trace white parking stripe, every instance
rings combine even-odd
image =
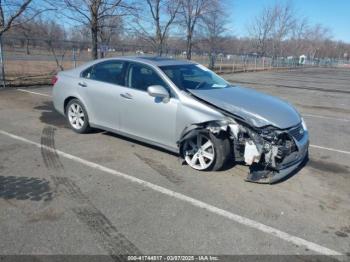
[[[306,114],[302,113],[302,116],[305,117],[310,117],[317,118],[326,119],[333,120],[337,121],[350,122],[350,119],[340,118],[336,118],[328,116],[316,115],[310,114]]]
[[[325,255],[343,255],[342,253],[292,235],[277,229],[253,220],[211,205],[201,201],[163,187],[159,186],[124,173],[118,171],[81,158],[58,150],[55,151],[61,156],[84,165],[127,180],[174,198],[188,203],[192,205],[206,210],[215,214],[226,218],[238,223],[260,231],[276,237],[299,246],[303,246],[315,252]],[[39,148],[44,147],[46,150],[53,151],[53,149],[19,136],[0,130],[0,134],[7,136],[19,141],[33,145]]]
[[[322,149],[335,152],[346,154],[349,154],[350,156],[350,152],[348,151],[341,150],[330,148],[320,146],[316,145],[312,145],[311,143],[310,147],[321,149]]]
[[[51,95],[40,93],[27,90],[23,89],[16,89],[19,91],[33,94],[42,96],[51,97],[53,97]]]

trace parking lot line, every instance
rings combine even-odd
[[[329,148],[321,146],[311,144],[310,147],[321,149],[329,151],[338,152],[338,153],[349,154],[350,156],[350,152],[348,151],[341,150],[337,149]]]
[[[217,215],[227,218],[235,222],[260,231],[276,237],[299,246],[303,246],[312,251],[325,255],[343,255],[342,253],[303,239],[280,230],[261,223],[257,221],[241,216],[196,199],[146,181],[110,168],[101,165],[81,158],[64,152],[59,150],[55,150],[58,155],[71,160],[114,176],[123,178],[127,180],[158,192],[176,199],[183,201],[192,205],[206,210]],[[39,148],[44,148],[50,151],[55,151],[51,148],[46,146],[8,132],[0,130],[0,134],[25,143],[33,145]]]
[[[33,94],[42,96],[51,97],[53,96],[50,95],[37,92],[30,91],[23,89],[17,89],[17,91],[19,91]]]

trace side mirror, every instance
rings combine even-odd
[[[170,97],[169,93],[163,86],[159,85],[152,85],[147,88],[147,91],[150,96],[158,98],[167,99]]]

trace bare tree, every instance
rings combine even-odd
[[[298,56],[302,55],[305,51],[304,51],[306,43],[305,38],[306,40],[307,34],[307,30],[309,30],[309,23],[307,19],[303,18],[298,21],[296,21],[295,25],[292,31],[292,35],[290,41],[287,41],[287,46],[288,52],[294,56]]]
[[[118,37],[119,38],[123,31],[123,21],[121,16],[113,16],[109,17],[105,17],[101,22],[100,25],[99,36],[101,43],[102,43],[108,47],[111,42],[111,40],[117,41]],[[102,49],[100,57],[104,57],[104,53]]]
[[[295,11],[290,1],[285,4],[277,4],[272,8],[275,19],[275,23],[273,29],[273,48],[272,52],[274,57],[283,55],[282,45],[282,41],[287,39],[286,38],[291,35],[296,25]]]
[[[249,26],[248,30],[250,34],[251,37],[255,43],[256,50],[259,56],[265,56],[267,53],[268,43],[272,36],[275,25],[277,19],[276,14],[274,9],[270,8],[264,8],[262,12],[254,19],[253,23]]]
[[[269,45],[271,42],[271,52],[274,57],[282,55],[282,47],[281,43],[285,40],[292,35],[293,31],[296,26],[296,18],[294,9],[290,1],[286,3],[282,4],[278,3],[272,6],[264,8],[262,12],[255,18],[253,22],[248,29],[251,36],[256,42],[255,46],[257,51],[258,55],[262,56],[266,55],[269,49]]]
[[[92,59],[98,59],[98,43],[99,33],[103,26],[103,22],[112,17],[118,16],[122,16],[132,9],[131,5],[125,0],[63,0],[65,8],[62,13],[66,17],[74,21],[89,27],[91,33],[92,53]],[[56,1],[53,1],[52,5],[60,5],[60,3],[56,3]]]
[[[24,23],[20,23],[17,27],[14,33],[15,33],[18,35],[23,36],[22,45],[23,47],[25,44],[26,54],[27,55],[31,54],[30,53],[29,46],[30,42],[30,38],[32,38],[36,27],[35,22],[31,21]],[[9,32],[12,31],[10,28]]]
[[[73,41],[80,42],[84,43],[91,42],[91,31],[89,27],[85,25],[81,25],[74,27],[74,30],[70,30],[66,33],[68,33],[68,37]],[[91,46],[91,44],[87,45],[90,46]]]
[[[2,35],[6,32],[12,27],[19,24],[18,22],[20,17],[28,10],[30,3],[31,5],[32,0],[16,0],[6,1],[0,0],[0,58],[2,81],[3,87],[5,87],[5,72],[3,60],[2,43]],[[39,13],[35,12],[31,17],[33,17]]]
[[[20,17],[26,10],[32,1],[33,0],[28,0],[18,1],[14,0],[14,2],[0,1],[0,36],[2,36],[4,32],[8,31],[11,27],[11,26],[15,25],[18,20]]]
[[[202,22],[203,34],[207,43],[209,50],[209,68],[214,69],[216,58],[217,53],[217,49],[223,44],[223,34],[226,30],[227,21],[225,17],[225,13],[221,6],[218,2],[212,5],[209,11],[201,18]]]
[[[139,8],[143,9],[148,11],[140,11],[139,15],[135,18],[136,25],[135,29],[137,33],[149,42],[154,48],[161,57],[164,51],[164,47],[169,31],[170,27],[173,23],[179,10],[181,4],[180,0],[145,0],[144,5]]]
[[[207,12],[208,12],[210,5],[214,2],[216,2],[216,0],[182,0],[181,3],[181,12],[180,12],[183,18],[185,24],[186,30],[186,55],[188,60],[191,60],[192,53],[193,39],[194,32],[199,19]]]
[[[307,52],[309,57],[312,58],[321,57],[321,56],[320,52],[325,42],[330,40],[332,38],[330,29],[321,25],[322,24],[317,24],[315,25],[310,27],[306,32],[305,40],[307,43]]]
[[[41,34],[44,38],[44,42],[46,43],[48,49],[52,54],[55,60],[56,64],[58,70],[64,70],[63,64],[63,60],[67,51],[67,49],[65,46],[64,41],[66,37],[66,33],[63,27],[59,25],[59,24],[52,20],[47,20],[49,21],[40,21],[41,25],[39,29]]]

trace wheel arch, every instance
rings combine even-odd
[[[184,141],[191,138],[196,136],[200,133],[207,133],[207,134],[211,133],[216,136],[225,135],[232,143],[232,139],[230,137],[229,129],[228,125],[220,120],[210,120],[212,121],[208,121],[199,123],[195,123],[188,126],[184,128],[184,129],[181,133],[180,138],[177,142],[178,147],[179,149],[179,153],[182,158],[183,154],[183,149]]]
[[[71,95],[72,96],[67,96],[69,97],[65,98],[63,106],[64,112],[65,116],[66,115],[67,107],[68,104],[71,100],[76,99],[80,101],[84,107],[84,108],[88,114],[90,117],[90,115],[87,108],[85,103],[82,99],[77,96]]]
[[[71,96],[67,97],[64,101],[63,110],[64,108],[64,113],[66,116],[67,112],[67,106],[70,101],[74,99],[78,99],[79,100],[77,97],[73,96]]]

